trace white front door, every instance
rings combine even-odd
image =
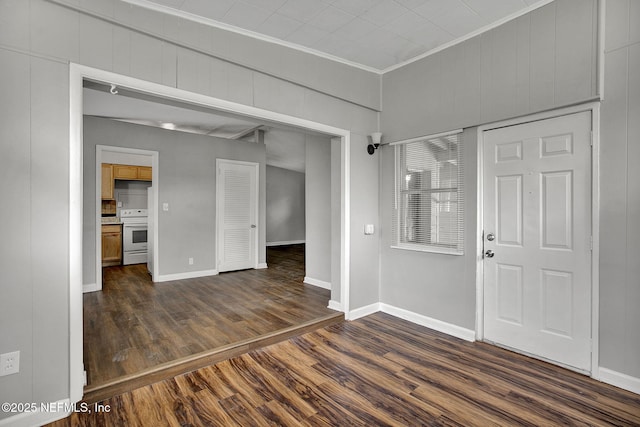
[[[218,271],[223,272],[251,268],[255,268],[257,264],[257,247],[258,193],[258,163],[253,163],[217,159],[217,229]]]
[[[590,372],[591,366],[591,112],[574,114],[492,130],[484,132],[483,163],[484,292],[484,336],[486,340],[509,348],[579,370]]]

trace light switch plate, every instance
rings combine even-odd
[[[162,205],[163,212],[164,211],[169,211],[169,203],[165,202]]]
[[[0,354],[0,376],[3,376],[18,373],[19,371],[20,351],[10,352],[11,353]]]

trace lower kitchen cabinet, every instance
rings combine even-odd
[[[118,224],[112,224],[108,225],[102,225],[102,267],[110,266],[121,265],[122,261],[122,226]]]

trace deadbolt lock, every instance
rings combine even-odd
[[[495,239],[495,235],[493,233],[489,233],[488,235],[487,233],[486,239],[489,241],[494,241]]]

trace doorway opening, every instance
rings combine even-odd
[[[82,368],[82,265],[76,261],[82,256],[82,131],[82,86],[84,79],[105,84],[114,84],[132,91],[166,100],[184,102],[199,108],[206,108],[229,114],[236,114],[298,129],[321,133],[338,139],[340,143],[340,182],[339,261],[338,278],[332,285],[329,307],[348,312],[349,264],[348,250],[349,246],[349,147],[350,135],[349,131],[281,114],[229,102],[115,74],[72,64],[70,92],[71,117],[70,160],[71,167],[70,186],[71,211],[70,244],[70,313],[71,395],[72,399],[79,400],[82,396],[83,373]]]
[[[158,177],[159,152],[154,151],[96,144],[84,147],[86,166],[95,164],[95,169],[84,167],[87,177],[95,178],[95,193],[87,185],[85,188],[85,197],[92,197],[95,201],[94,245],[90,240],[90,229],[85,230],[85,256],[88,248],[95,247],[94,257],[87,256],[83,264],[84,276],[83,293],[102,290],[103,274],[103,267],[111,265],[143,263],[147,266],[152,277],[158,273],[153,268],[153,257],[157,255],[157,233],[153,226],[157,223],[157,209],[148,202],[157,199],[158,189],[157,181]],[[141,168],[151,172],[150,176],[138,177],[126,176],[127,171],[113,173],[113,166],[121,166]],[[130,210],[143,210],[144,216],[130,214],[134,217],[130,226],[123,224],[122,213]],[[126,242],[137,233],[145,238],[136,245],[145,247],[129,249]],[[89,161],[95,149],[95,163]],[[92,270],[96,279],[91,282]],[[128,248],[131,255],[126,254]],[[139,227],[144,233],[138,232]]]

